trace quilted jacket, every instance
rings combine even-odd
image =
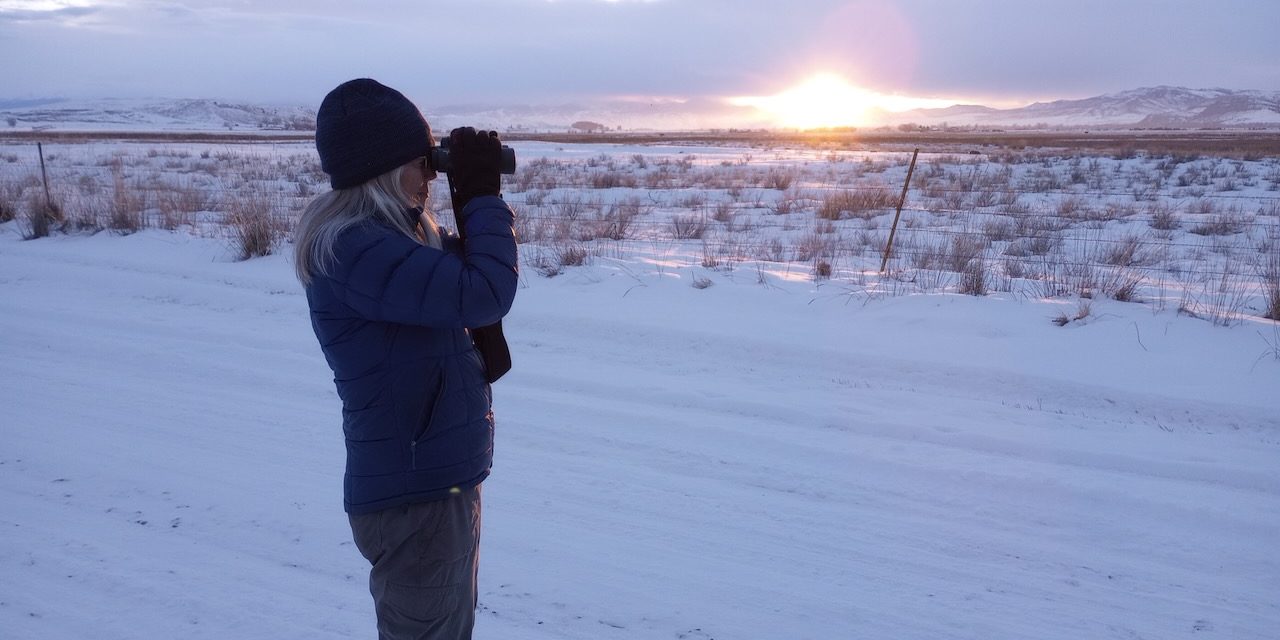
[[[455,252],[422,246],[388,226],[374,222],[359,224],[340,235],[335,247],[336,261],[328,275],[316,274],[306,291],[312,324],[342,400],[347,459],[344,483],[344,507],[351,514],[369,513],[402,504],[440,499],[454,490],[472,487],[487,478],[492,460],[494,426],[490,390],[480,358],[466,329],[495,323],[511,309],[517,286],[517,257],[512,210],[497,196],[475,197],[464,209],[467,241]]]

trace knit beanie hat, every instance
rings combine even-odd
[[[317,112],[316,144],[323,171],[329,175],[332,189],[342,189],[359,185],[429,152],[431,136],[429,126],[417,108],[400,92],[367,78],[345,82],[326,95]]]

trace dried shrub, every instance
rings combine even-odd
[[[148,207],[148,192],[126,184],[122,171],[118,169],[113,169],[113,190],[109,208],[106,227],[114,232],[122,234],[134,233],[147,227],[146,211]]]
[[[68,199],[66,225],[70,230],[79,231],[97,232],[105,229],[104,222],[109,214],[111,203],[110,195],[100,192],[86,193],[82,192]]]
[[[1016,257],[1043,256],[1048,254],[1058,247],[1062,240],[1053,234],[1043,233],[1027,237],[1021,237],[1010,243],[1004,250],[1005,255]]]
[[[701,239],[705,233],[707,226],[707,222],[705,216],[697,214],[691,214],[689,215],[676,215],[671,218],[670,227],[673,238],[678,240],[693,239]]]
[[[779,169],[771,169],[765,176],[762,182],[763,187],[780,191],[785,191],[791,187],[795,179],[795,175],[793,172]]]
[[[1138,302],[1138,290],[1144,280],[1143,275],[1124,268],[1112,270],[1102,286],[1102,290],[1113,299],[1120,302]]]
[[[1237,208],[1220,214],[1213,215],[1207,220],[1193,226],[1188,231],[1193,234],[1205,236],[1223,236],[1241,233],[1245,227],[1245,221]]]
[[[985,238],[980,235],[972,234],[961,234],[952,237],[948,250],[944,267],[947,270],[959,273],[963,273],[970,269],[972,262],[982,260],[985,252],[989,245]]]
[[[1142,250],[1145,243],[1141,237],[1134,235],[1130,235],[1110,245],[1102,257],[1102,262],[1109,265],[1125,267],[1146,263],[1147,259]]]
[[[56,204],[47,201],[43,193],[32,192],[27,198],[26,209],[26,215],[24,221],[23,238],[28,240],[46,237],[50,235],[53,229],[55,222],[61,219],[62,213]]]
[[[1070,219],[1077,219],[1085,208],[1084,199],[1078,196],[1069,196],[1059,201],[1056,211],[1058,216]]]
[[[1019,260],[1011,258],[1007,258],[1003,261],[1004,271],[1005,275],[1009,278],[1018,279],[1026,277],[1026,271],[1024,263]]]
[[[238,254],[238,259],[243,260],[270,255],[284,235],[284,226],[274,218],[272,203],[268,194],[252,192],[232,201],[230,209],[224,220],[230,231],[232,243]]]
[[[734,208],[732,203],[728,202],[718,202],[715,206],[712,219],[718,222],[725,223],[731,222],[734,214]]]
[[[196,185],[188,182],[170,186],[159,191],[156,200],[156,204],[160,217],[159,223],[161,228],[173,230],[185,225],[192,225],[195,221],[195,214],[212,209],[212,202],[209,192]]]
[[[704,241],[702,245],[701,256],[701,266],[708,269],[715,269],[721,266],[721,261],[719,256],[714,252],[709,244]]]
[[[589,255],[588,250],[581,245],[574,243],[566,243],[557,246],[553,249],[556,261],[559,265],[567,267],[572,266],[581,266],[585,264]]]
[[[9,199],[0,199],[0,224],[7,223],[17,218],[17,207]]]
[[[530,258],[529,263],[534,269],[538,273],[544,277],[551,278],[559,275],[564,272],[564,267],[547,251],[539,251]]]
[[[616,170],[606,170],[604,171],[594,172],[590,174],[589,184],[596,189],[606,189],[620,187],[635,187],[637,184],[636,178],[629,174],[625,174]]]
[[[1181,225],[1177,215],[1173,209],[1163,204],[1154,204],[1148,208],[1149,224],[1153,229],[1163,231],[1170,231],[1178,229]]]
[[[814,263],[814,274],[815,280],[826,280],[831,278],[833,273],[833,268],[830,262],[820,259]]]
[[[896,206],[896,199],[888,188],[881,186],[875,186],[851,190],[832,191],[824,196],[817,212],[819,218],[829,220],[838,220],[850,218],[870,218],[887,208]]]
[[[801,203],[802,197],[796,191],[789,191],[783,193],[781,197],[774,203],[769,208],[772,213],[779,215],[787,215],[798,211],[802,209]]]
[[[1006,217],[994,217],[983,222],[982,227],[982,232],[987,239],[992,242],[1013,240],[1018,236],[1017,223]]]
[[[636,219],[647,211],[638,199],[630,199],[620,202],[614,203],[600,218],[601,231],[600,236],[617,241],[624,240],[633,236]]]
[[[761,260],[772,262],[784,262],[786,257],[786,249],[782,242],[777,238],[771,238],[766,242],[756,247],[756,257]]]
[[[1259,270],[1262,283],[1264,312],[1264,317],[1280,322],[1280,244],[1273,242],[1263,259]]]
[[[961,273],[957,291],[963,294],[981,296],[988,294],[988,270],[986,261],[979,257],[969,261]]]
[[[831,236],[815,233],[809,233],[799,239],[795,249],[795,260],[799,262],[807,262],[822,257],[833,257],[835,250],[835,241]]]
[[[1076,310],[1072,315],[1066,312],[1062,312],[1052,320],[1055,325],[1064,326],[1073,322],[1081,322],[1090,316],[1092,312],[1091,307],[1091,301],[1082,299],[1078,302]]]
[[[555,204],[555,214],[561,221],[570,222],[576,221],[593,209],[594,205],[575,195],[569,195]]]
[[[517,243],[540,242],[545,238],[549,231],[549,226],[546,220],[540,215],[534,215],[534,209],[523,209],[515,215],[513,228]]]
[[[911,268],[921,270],[930,270],[939,268],[946,258],[948,245],[944,242],[923,242],[909,248],[904,247],[902,253],[909,256]],[[899,249],[895,248],[894,253],[899,253]]]

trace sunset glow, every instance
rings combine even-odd
[[[771,96],[753,97],[734,97],[729,100],[731,105],[755,108],[779,126],[802,129],[851,126],[863,126],[876,123],[878,115],[885,112],[897,112],[923,108],[939,108],[953,105],[957,101],[881,94],[854,85],[836,74],[820,73],[791,88]]]

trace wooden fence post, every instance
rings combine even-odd
[[[913,173],[919,151],[917,147],[913,153],[906,178],[900,197],[894,219],[884,252],[880,269],[881,274],[885,271],[886,265],[891,253],[895,235],[901,212]]]
[[[45,204],[46,211],[52,211],[52,204],[49,185],[48,183],[46,167],[42,147],[42,143],[37,142],[38,153],[40,161],[42,176],[42,180],[46,197]]]

